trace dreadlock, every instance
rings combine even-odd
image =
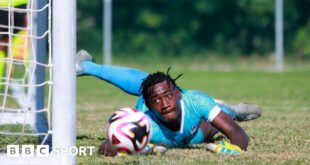
[[[171,68],[172,67],[169,67],[166,72],[167,73],[159,72],[159,71],[148,75],[143,81],[140,88],[140,92],[142,93],[143,97],[144,100],[147,107],[150,108],[148,101],[148,97],[151,93],[153,90],[154,85],[165,81],[169,84],[171,83],[173,86],[173,88],[181,89],[176,85],[175,81],[183,75],[183,74],[178,75],[177,77],[173,79],[170,75],[169,72]]]

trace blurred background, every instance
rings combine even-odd
[[[111,37],[112,47],[112,64],[133,67],[151,72],[158,71],[165,71],[171,65],[171,74],[174,78],[181,73],[185,73],[176,83],[185,89],[191,89],[203,91],[215,98],[221,99],[228,103],[236,104],[241,102],[254,103],[260,106],[263,110],[263,116],[252,122],[244,122],[239,124],[248,134],[251,140],[247,153],[238,160],[241,164],[310,164],[310,154],[309,145],[310,129],[310,101],[310,75],[310,0],[283,0],[283,51],[284,59],[282,72],[276,72],[276,43],[275,24],[276,2],[282,0],[112,0],[112,33]],[[135,106],[137,98],[120,91],[117,87],[91,76],[84,76],[77,79],[77,107],[78,111],[77,134],[77,145],[98,145],[105,139],[107,121],[112,112],[121,107]],[[98,63],[103,63],[103,47],[104,29],[103,8],[103,3],[110,0],[78,0],[77,27],[78,49],[85,49],[95,56]],[[79,157],[80,164],[146,164],[198,164],[236,164],[236,159],[229,159],[204,152],[203,145],[196,148],[184,149],[173,149],[164,156],[152,158],[148,157],[118,158],[109,159],[96,156],[92,157]]]
[[[152,58],[161,60],[163,57],[173,59],[190,59],[202,62],[216,58],[216,62],[221,62],[230,61],[232,65],[239,61],[247,63],[251,66],[255,65],[259,68],[273,67],[275,58],[275,0],[236,0],[232,1],[228,0],[112,0],[112,54],[114,63],[121,63],[125,58],[128,64],[130,59],[141,60]],[[300,65],[306,65],[310,58],[310,0],[283,0],[283,19],[284,49],[285,63],[292,64],[292,68]],[[78,14],[77,12],[78,26],[78,49],[86,49],[96,56],[97,61],[101,62],[103,47],[103,0],[90,1],[88,0],[77,0]]]

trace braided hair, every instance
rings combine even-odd
[[[160,72],[158,71],[154,73],[148,75],[143,81],[140,88],[140,90],[141,94],[142,92],[143,98],[147,107],[150,108],[150,106],[148,100],[148,96],[150,96],[152,91],[153,91],[154,86],[159,83],[166,81],[169,85],[171,83],[173,86],[173,88],[176,88],[180,90],[180,88],[176,85],[175,81],[183,75],[183,74],[178,75],[176,78],[172,78],[169,73],[171,67],[169,67],[166,73]]]

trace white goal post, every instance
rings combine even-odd
[[[53,108],[53,146],[64,147],[69,148],[76,145],[76,74],[75,65],[76,43],[76,0],[53,0],[53,6],[52,4],[53,14],[53,28],[52,26],[53,32],[52,44],[53,46],[53,81],[54,85],[53,92]],[[75,157],[68,154],[64,157],[66,161],[71,163],[75,163]],[[59,83],[59,86],[54,84]]]
[[[28,85],[27,87],[41,88],[43,84],[49,84],[47,88],[51,88],[51,94],[47,94],[48,98],[44,99],[44,93],[32,92],[27,95],[33,99],[40,102],[34,106],[40,108],[35,111],[43,111],[46,107],[39,104],[44,104],[44,101],[51,100],[51,105],[46,106],[53,111],[47,113],[47,120],[50,120],[50,114],[52,119],[48,122],[50,125],[46,134],[52,136],[52,142],[51,151],[48,157],[37,157],[36,153],[33,157],[24,157],[20,156],[16,157],[9,157],[4,153],[0,153],[0,164],[76,164],[76,157],[68,152],[59,154],[54,152],[53,148],[71,148],[76,146],[76,79],[75,64],[76,42],[76,0],[27,0],[31,5],[27,11],[27,15],[36,14],[42,11],[47,7],[48,13],[48,22],[47,31],[49,46],[48,51],[44,52],[37,52],[33,59],[28,60],[30,67],[33,63],[34,71],[34,81],[44,82],[42,83],[35,82],[35,85]],[[31,39],[37,40],[36,46],[30,48],[31,53],[43,46],[38,43],[40,36],[31,31],[27,36]],[[7,8],[0,8],[8,11],[19,10],[9,5]],[[48,74],[52,81],[42,81],[42,77],[47,77],[44,72]],[[40,26],[40,23],[32,24],[33,20],[27,22],[32,26]],[[5,58],[0,60],[7,61],[17,61],[14,59]],[[46,72],[38,69],[44,67],[50,69]],[[48,56],[48,60],[41,58],[43,53]],[[8,33],[10,37],[15,35],[11,29]],[[38,22],[38,18],[35,18],[34,22]],[[46,3],[43,8],[42,6],[42,2]],[[42,61],[48,61],[47,65]],[[6,1],[15,1],[13,0],[3,0]],[[8,30],[12,27],[8,26]],[[6,87],[6,91],[8,91],[8,87]],[[41,77],[35,77],[41,75]],[[40,134],[35,135],[40,136]]]

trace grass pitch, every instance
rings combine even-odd
[[[239,123],[244,129],[250,137],[250,141],[247,152],[242,155],[235,158],[214,154],[204,150],[204,144],[194,146],[190,148],[182,149],[169,149],[166,154],[161,156],[128,156],[123,158],[115,157],[113,158],[101,156],[94,152],[94,156],[82,156],[77,158],[79,164],[208,164],[206,163],[216,164],[306,164],[310,163],[310,85],[310,70],[301,70],[285,71],[281,73],[266,71],[211,71],[189,67],[185,67],[173,64],[172,75],[185,74],[176,82],[182,87],[186,89],[195,89],[203,91],[214,97],[230,103],[249,102],[257,104],[261,106],[263,110],[263,115],[256,120]],[[78,112],[77,127],[77,146],[95,146],[97,151],[99,145],[105,138],[107,121],[112,112],[121,107],[130,106],[135,106],[136,97],[128,95],[117,88],[97,78],[85,76],[78,78],[77,103]],[[165,71],[168,66],[134,66],[151,72],[159,70]]]

